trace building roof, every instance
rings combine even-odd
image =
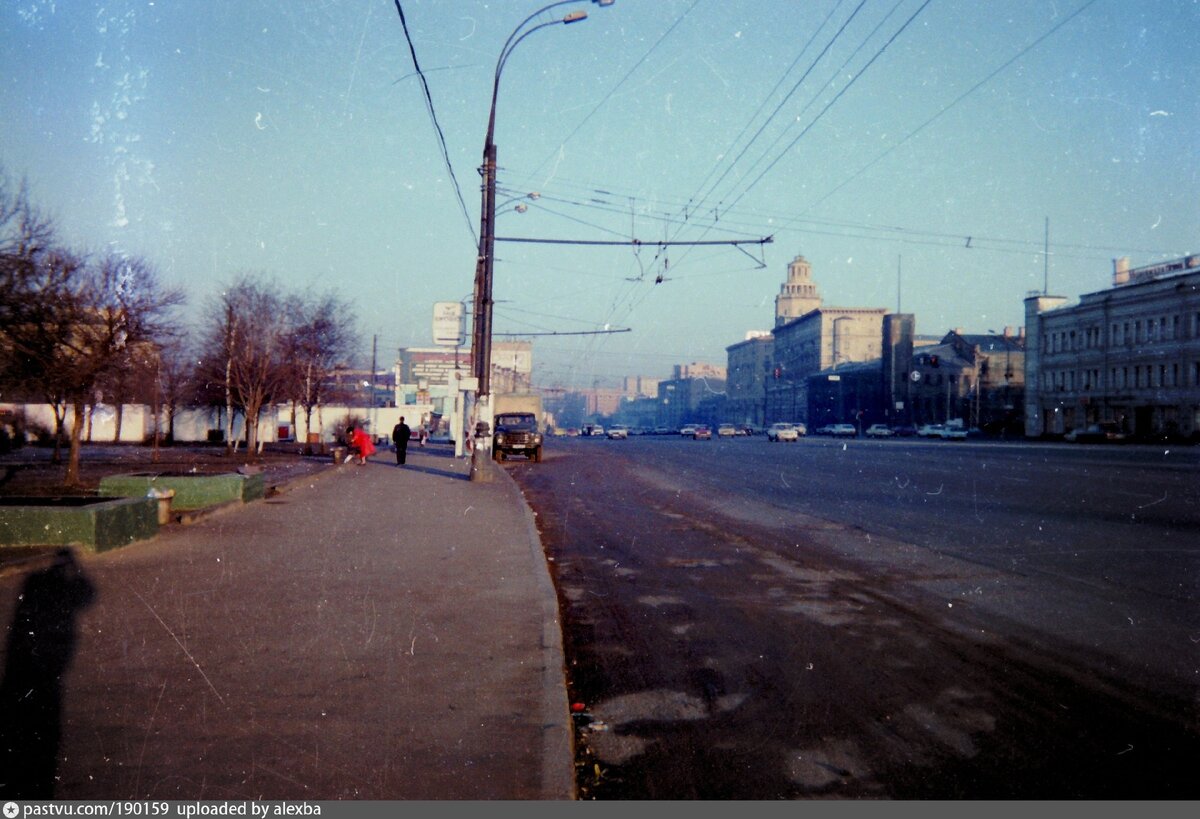
[[[979,347],[981,352],[987,354],[999,352],[1024,352],[1025,346],[1023,337],[1013,336],[1006,336],[995,334],[964,334],[959,336],[967,345]]]

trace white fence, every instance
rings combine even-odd
[[[383,408],[344,406],[326,406],[313,411],[311,431],[306,424],[303,408],[297,408],[294,420],[291,405],[281,405],[264,409],[259,420],[258,440],[268,443],[287,441],[309,442],[309,432],[315,433],[317,442],[333,442],[342,431],[349,416],[365,424],[367,429],[376,439],[390,439],[391,429],[402,416],[412,428],[428,419],[434,408],[430,403]],[[144,405],[123,405],[118,438],[116,407],[100,404],[88,409],[84,419],[83,440],[92,443],[141,443],[151,440],[155,433],[155,416],[152,407]],[[209,441],[211,432],[223,434],[225,429],[224,412],[214,409],[189,408],[176,412],[174,420],[174,440],[183,443]],[[24,417],[26,428],[39,427],[52,432],[55,426],[54,412],[49,405],[0,403],[0,409]],[[245,440],[245,424],[241,415],[234,415],[233,440]],[[159,414],[159,432],[165,437],[169,428],[165,410]],[[74,420],[74,410],[68,406],[65,417],[65,430],[69,432]]]

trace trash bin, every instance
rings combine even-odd
[[[171,510],[172,500],[175,495],[175,490],[171,489],[161,489],[151,488],[148,493],[148,497],[155,498],[158,502],[158,522],[160,526],[170,524],[171,516]]]

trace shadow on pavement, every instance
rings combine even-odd
[[[52,565],[28,575],[22,587],[9,632],[3,681],[0,685],[0,798],[52,799],[61,732],[62,682],[76,649],[76,619],[79,613],[94,601],[95,589],[77,563],[71,548],[57,551]]]

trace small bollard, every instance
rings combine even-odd
[[[172,500],[175,495],[175,490],[171,489],[159,489],[151,488],[146,496],[156,499],[158,502],[158,523],[160,526],[167,525],[171,519],[171,508]]]

